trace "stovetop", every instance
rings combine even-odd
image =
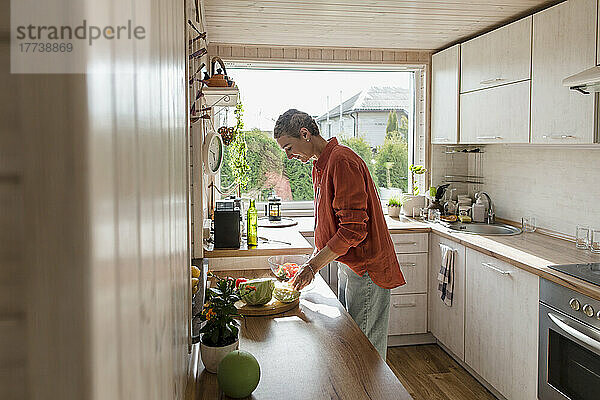
[[[600,263],[588,263],[586,264],[576,264],[554,265],[550,265],[549,268],[556,270],[591,283],[600,286]]]

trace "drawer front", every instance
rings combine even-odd
[[[394,247],[396,253],[409,253],[428,252],[428,233],[419,233],[417,234],[395,234],[391,235],[392,240]]]
[[[414,294],[412,295],[392,295],[390,302],[390,312],[388,334],[393,335],[427,333],[427,294]]]
[[[406,284],[392,290],[392,295],[397,294],[404,294],[427,293],[427,278],[428,256],[424,253],[420,254],[399,254],[397,257],[402,272],[406,282]]]

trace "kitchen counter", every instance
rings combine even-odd
[[[431,224],[432,232],[468,247],[501,260],[556,283],[596,299],[600,300],[600,287],[551,269],[547,265],[600,262],[600,255],[593,254],[588,251],[575,248],[575,243],[534,232],[511,236],[485,236],[454,232],[439,224]]]
[[[285,399],[341,399],[345,400],[382,399],[407,400],[412,398],[339,302],[334,294],[321,277],[317,276],[314,289],[302,293],[299,307],[279,315],[260,317],[247,317],[242,320],[240,349],[248,351],[256,357],[261,367],[261,379],[251,398],[280,400]],[[228,399],[219,390],[216,375],[206,372],[198,354],[198,345],[194,345],[192,360],[198,360],[191,378],[195,384],[186,398],[201,399]],[[270,270],[222,271],[223,276],[255,278],[269,275]]]
[[[259,240],[258,246],[249,248],[244,240],[240,249],[214,249],[213,244],[205,245],[204,256],[206,258],[242,257],[257,256],[288,255],[308,254],[312,253],[313,248],[299,231],[298,226],[281,228],[270,228],[258,227],[258,236],[268,239],[267,241]],[[290,243],[290,245],[276,241],[281,241]],[[276,240],[272,242],[268,240]]]
[[[455,232],[439,224],[425,223],[404,217],[394,218],[385,215],[386,221],[391,234],[427,232],[432,232],[466,246],[516,266],[529,272],[596,299],[600,300],[600,287],[548,268],[548,265],[600,262],[600,255],[576,248],[574,243],[535,232],[511,236],[488,236]],[[306,236],[313,236],[314,218],[298,218],[300,232]]]
[[[391,234],[422,233],[432,232],[468,247],[509,263],[527,271],[591,297],[600,300],[600,287],[548,268],[548,265],[600,262],[600,255],[591,253],[585,250],[576,249],[574,243],[569,241],[534,232],[511,236],[487,236],[455,232],[439,224],[425,223],[403,217],[395,218],[385,215],[386,221]],[[283,237],[294,239],[294,246],[290,246],[273,243],[264,244],[255,249],[247,250],[223,250],[205,251],[205,257],[209,258],[218,257],[240,257],[248,255],[303,254],[312,254],[312,247],[303,237],[314,237],[314,217],[301,217],[296,219],[299,225],[288,228],[259,228],[259,235],[263,235],[260,230],[265,229],[270,237],[291,242]]]

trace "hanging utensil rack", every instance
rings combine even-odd
[[[462,158],[462,155],[467,155],[467,169],[468,170],[472,171],[472,174],[448,174],[443,176],[444,183],[460,183],[473,185],[472,190],[476,192],[480,191],[481,187],[484,183],[483,168],[483,155],[485,152],[483,147],[479,146],[453,145],[444,146],[443,152],[446,157],[446,163],[450,168],[451,171],[455,171],[458,156]]]

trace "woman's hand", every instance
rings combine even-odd
[[[307,263],[300,266],[297,274],[291,279],[290,283],[293,288],[298,291],[302,289],[311,283],[315,277],[315,273],[313,271],[312,267]]]

